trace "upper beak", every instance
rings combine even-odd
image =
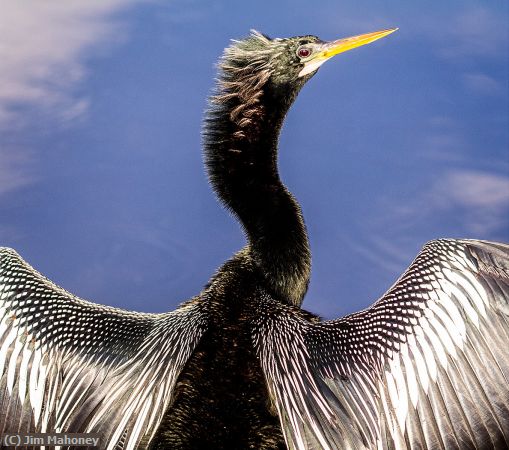
[[[384,37],[399,29],[397,28],[393,28],[345,38],[323,44],[319,50],[305,63],[303,68],[299,74],[299,77],[310,73],[316,70],[319,66],[332,57],[340,53],[368,44]]]

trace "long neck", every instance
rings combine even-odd
[[[280,96],[266,88],[242,95],[235,95],[235,87],[223,95],[219,94],[211,99],[218,105],[208,115],[205,127],[205,158],[211,182],[221,201],[237,216],[244,228],[249,242],[249,248],[254,261],[258,265],[270,288],[281,300],[293,304],[300,305],[308,286],[311,258],[307,234],[299,205],[280,180],[277,164],[278,138],[283,120],[294,96]]]

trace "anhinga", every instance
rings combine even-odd
[[[248,449],[424,449],[507,448],[509,444],[509,245],[472,240],[439,240],[428,243],[400,279],[370,308],[337,320],[324,321],[300,308],[310,277],[310,253],[305,226],[298,204],[279,179],[277,164],[278,135],[285,116],[300,89],[331,56],[389,35],[392,29],[326,43],[311,35],[274,40],[256,32],[227,48],[220,62],[218,86],[206,118],[204,133],[205,157],[211,184],[222,202],[235,214],[244,229],[249,244],[224,264],[197,296],[167,314],[134,313],[83,301],[47,280],[10,249],[0,250],[0,434],[19,432],[80,432],[100,434],[102,448],[112,449]]]

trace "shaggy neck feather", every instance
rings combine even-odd
[[[238,218],[245,230],[248,239],[251,256],[259,267],[270,288],[282,301],[299,305],[307,289],[310,271],[310,252],[306,230],[299,205],[280,180],[277,165],[278,140],[282,122],[297,92],[286,93],[271,89],[267,82],[271,74],[269,68],[246,68],[224,61],[217,94],[211,98],[212,107],[207,116],[205,124],[205,159],[212,186],[220,199]]]

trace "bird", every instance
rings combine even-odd
[[[223,264],[198,294],[170,312],[158,314],[131,312],[82,300],[44,277],[10,248],[0,249],[0,435],[31,433],[84,433],[98,437],[101,449],[115,450],[150,449],[508,449],[509,443],[509,244],[465,239],[439,239],[428,242],[393,286],[369,308],[329,321],[301,308],[311,274],[311,252],[301,207],[280,179],[277,162],[279,134],[285,117],[300,90],[330,58],[387,36],[397,29],[388,29],[327,42],[311,35],[275,39],[255,31],[227,47],[218,64],[217,84],[204,119],[203,142],[205,163],[212,190],[243,227],[247,244]]]

